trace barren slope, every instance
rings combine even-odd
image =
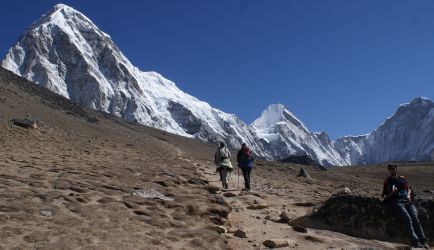
[[[219,213],[230,210],[218,196],[210,195],[203,184],[196,180],[197,170],[207,164],[203,159],[211,153],[205,144],[141,126],[130,124],[105,114],[83,109],[61,97],[22,79],[5,70],[0,68],[0,248],[13,248],[28,249],[33,247],[46,249],[109,248],[113,249],[200,248],[227,248],[227,244],[217,232],[209,229],[217,221],[222,219]],[[33,130],[15,126],[10,120],[16,118],[23,118],[29,115],[38,121],[38,129]],[[132,195],[136,191],[154,189],[174,200],[150,199]],[[190,211],[193,203],[200,206],[200,211]],[[197,152],[193,148],[201,148],[207,155]],[[177,147],[188,143],[190,146]]]

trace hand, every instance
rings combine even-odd
[[[394,185],[393,184],[392,191],[393,192],[397,192],[398,190],[396,186]]]

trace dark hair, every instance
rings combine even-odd
[[[225,147],[225,144],[222,140],[221,142],[220,140],[219,145],[220,148]]]
[[[241,146],[246,146],[246,143],[242,143]]]
[[[397,169],[397,165],[392,164],[388,164],[387,169],[389,170],[393,168]]]

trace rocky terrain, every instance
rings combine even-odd
[[[210,194],[199,177],[198,169],[207,167],[210,150],[205,144],[142,126],[127,123],[115,117],[81,108],[60,96],[20,78],[5,70],[0,70],[0,156],[0,249],[139,249],[165,249],[172,248],[181,249],[204,248],[227,249],[229,245],[213,227],[228,215],[230,208],[220,196]],[[36,121],[37,129],[24,128],[14,125],[11,119],[30,117]],[[203,148],[202,152],[196,152],[196,148]]]
[[[315,218],[315,213],[334,194],[347,187],[353,194],[378,198],[387,172],[384,165],[365,167],[334,168],[326,171],[314,167],[257,160],[252,175],[253,192],[242,192],[242,176],[239,185],[236,170],[231,174],[229,190],[222,191],[212,161],[215,146],[126,121],[111,115],[79,107],[66,99],[5,70],[0,69],[0,194],[0,249],[247,249],[262,249],[280,246],[289,249],[406,249],[406,239],[400,240],[387,235],[381,238],[363,235],[365,228],[331,227],[321,218]],[[400,163],[399,172],[407,176],[421,199],[432,200],[434,163]],[[37,128],[26,128],[15,125],[11,120],[27,118],[36,121]],[[308,172],[309,178],[298,176],[301,167]],[[335,217],[335,223],[343,219]]]

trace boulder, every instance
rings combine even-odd
[[[272,248],[278,248],[285,247],[289,246],[289,241],[285,239],[268,239],[270,240],[266,240],[262,243],[267,247]]]
[[[27,119],[14,119],[11,121],[15,124],[14,125],[20,126],[26,128],[27,128],[37,129],[37,125],[36,122],[26,118]]]
[[[387,241],[391,241],[405,243],[409,243],[409,237],[406,232],[401,221],[389,206],[377,198],[372,197],[348,194],[340,194],[331,197],[315,209],[311,217],[315,220],[320,221],[330,230],[336,231],[353,236],[357,237]],[[434,238],[434,199],[416,199],[415,206],[418,212],[418,216],[427,238]]]

